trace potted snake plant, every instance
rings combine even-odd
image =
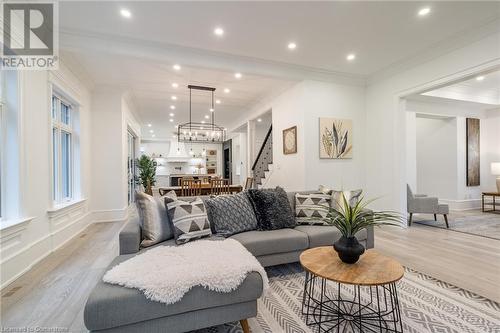
[[[383,225],[402,226],[404,222],[404,218],[400,213],[393,211],[373,211],[366,209],[367,205],[375,200],[365,200],[362,198],[355,204],[351,206],[343,194],[341,204],[335,204],[331,207],[325,208],[328,214],[322,220],[331,225],[336,227],[341,233],[341,238],[335,242],[333,246],[339,257],[345,263],[352,264],[357,262],[365,250],[364,246],[355,237],[356,233],[371,226],[381,226]]]

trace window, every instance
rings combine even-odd
[[[74,118],[74,111],[71,104],[67,102],[62,98],[54,94],[52,97],[52,162],[52,185],[53,201],[56,203],[63,203],[72,200],[74,196],[74,167],[74,153],[73,144],[76,134],[73,128]]]

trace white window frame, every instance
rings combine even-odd
[[[51,155],[52,173],[51,177],[52,181],[51,185],[52,191],[52,199],[55,205],[65,204],[73,200],[75,197],[74,188],[75,190],[74,153],[74,145],[76,133],[73,126],[74,122],[74,105],[55,91],[51,93],[50,109],[51,125],[50,129],[51,145]],[[69,196],[64,196],[63,183],[63,177],[62,166],[63,162],[62,158],[63,154],[62,149],[62,132],[70,134],[69,159]],[[61,119],[61,104],[67,105],[69,109],[69,124],[65,124]],[[54,98],[57,100],[56,111],[55,119],[52,114]],[[55,138],[56,140],[56,151],[54,151],[54,129],[56,132]],[[54,160],[57,164],[55,165]]]

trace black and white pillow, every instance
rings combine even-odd
[[[242,192],[232,195],[223,195],[207,199],[205,202],[210,223],[212,227],[218,235],[228,237],[234,234],[257,229],[257,220],[251,203],[246,192]]]
[[[331,201],[331,196],[326,194],[317,193],[311,194],[302,194],[298,193],[295,195],[296,207],[296,220],[297,224],[302,225],[329,225],[324,220],[327,216]]]
[[[173,200],[170,198],[165,198],[165,204],[173,227],[175,240],[176,244],[182,244],[205,237],[210,236],[212,233],[204,204],[200,197],[191,202],[180,200]]]

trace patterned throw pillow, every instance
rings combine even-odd
[[[242,192],[232,195],[223,195],[207,199],[205,202],[210,223],[217,234],[226,237],[228,237],[234,234],[257,229],[257,220],[251,203],[246,192]]]
[[[174,200],[168,197],[164,199],[174,231],[174,236],[176,244],[184,244],[190,241],[202,238],[212,234],[208,218],[206,212],[204,204],[200,197],[191,202],[188,202],[180,200]]]
[[[295,217],[293,213],[286,193],[282,187],[276,187],[276,189],[249,189],[248,194],[253,206],[257,220],[258,226],[258,230],[273,230],[287,228],[292,228],[296,226]]]
[[[362,192],[361,188],[360,190],[346,191],[332,191],[332,208],[334,204],[338,206],[343,207],[344,204],[342,194],[343,194],[351,207],[355,206],[358,202],[362,193]]]
[[[296,218],[297,224],[302,225],[327,225],[329,224],[321,219],[326,218],[328,211],[324,209],[330,208],[331,199],[331,195],[321,194],[302,194],[298,193],[295,195],[296,205]]]
[[[169,219],[168,213],[164,204],[157,198],[155,198],[143,192],[137,191],[136,194],[136,205],[142,231],[141,247],[148,247],[172,238],[174,236]],[[171,198],[176,198],[175,192],[172,191],[166,194]]]

